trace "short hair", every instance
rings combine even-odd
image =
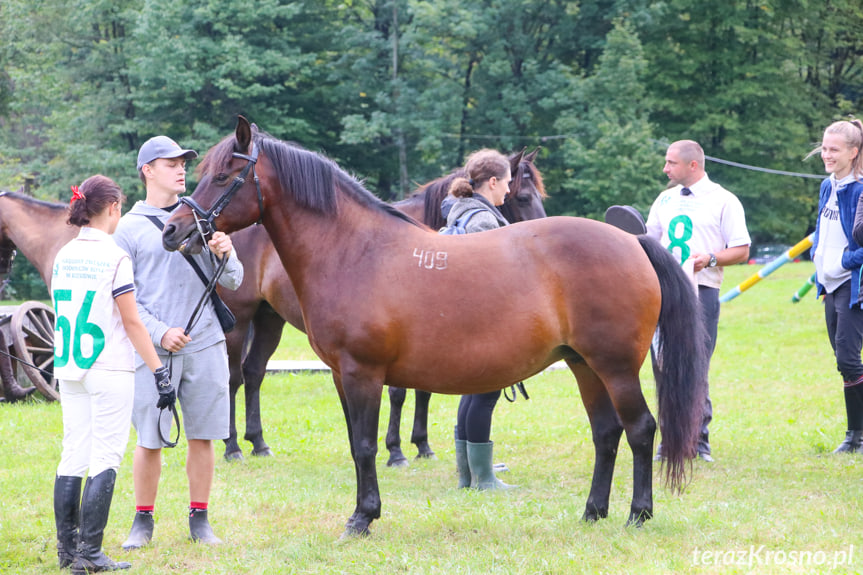
[[[672,143],[668,148],[675,148],[679,153],[681,160],[688,164],[693,161],[697,162],[698,167],[703,170],[705,166],[705,158],[703,148],[696,142],[692,140],[682,140]]]

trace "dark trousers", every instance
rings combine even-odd
[[[835,354],[837,367],[846,385],[857,383],[863,375],[863,363],[861,363],[861,349],[863,349],[863,311],[859,306],[849,307],[851,292],[850,280],[843,284],[833,292],[825,295],[825,317],[829,340]]]
[[[720,312],[719,289],[706,286],[698,285],[698,291],[703,323],[707,334],[706,346],[708,357],[708,367],[716,345]],[[712,420],[712,404],[709,394],[709,376],[708,382],[701,433],[702,437],[699,443],[699,449],[707,446],[708,440],[708,425]]]
[[[457,417],[457,428],[456,432],[458,440],[466,440],[472,443],[488,443],[490,439],[490,432],[492,415],[497,402],[501,394],[500,390],[481,394],[465,395],[461,397]]]

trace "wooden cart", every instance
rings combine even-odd
[[[53,376],[54,347],[54,310],[42,302],[28,301],[16,306],[0,306],[0,327],[8,347],[6,351],[11,357],[13,372],[20,374],[22,371],[42,395],[49,400],[60,400],[57,383]]]

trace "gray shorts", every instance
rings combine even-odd
[[[223,341],[199,351],[188,354],[174,354],[172,360],[172,383],[177,390],[180,413],[186,439],[220,440],[229,437],[229,372],[226,345]],[[173,416],[169,411],[156,408],[158,396],[152,371],[143,363],[136,371],[135,382],[135,396],[132,421],[137,433],[137,445],[150,449],[156,449],[166,446],[160,437],[157,425],[161,426],[162,437],[166,440],[173,441],[177,431],[172,432]],[[160,354],[163,364],[168,356]]]

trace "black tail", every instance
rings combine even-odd
[[[658,325],[658,334],[653,351],[653,367],[657,390],[659,429],[661,433],[663,462],[666,466],[666,483],[679,492],[686,483],[686,461],[694,456],[702,422],[707,385],[708,359],[706,349],[706,335],[697,294],[690,280],[672,255],[656,241],[641,235],[639,240],[654,268],[661,286],[662,301]]]

